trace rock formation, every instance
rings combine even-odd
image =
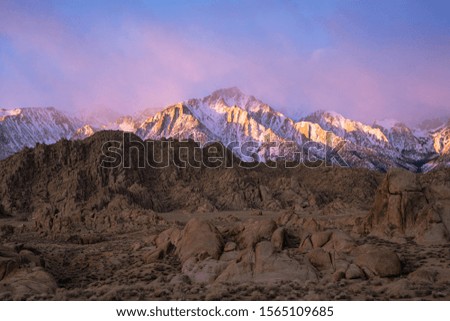
[[[216,155],[226,160],[216,167],[206,146],[202,150],[194,142],[164,141],[143,142],[133,135],[135,149],[128,154],[116,145],[124,140],[122,132],[100,132],[82,141],[61,141],[53,145],[39,145],[16,154],[0,163],[0,299],[83,299],[120,300],[179,299],[190,300],[247,299],[251,300],[390,299],[450,299],[449,246],[450,172],[447,168],[420,175],[397,169],[384,174],[368,170],[331,167],[309,168],[303,165],[292,168],[240,163],[222,145],[214,145]],[[162,168],[139,163],[149,156],[137,151],[146,143],[158,145],[149,155],[156,159],[169,154],[170,165]],[[116,150],[122,161],[128,155],[131,166],[102,166],[105,146]],[[191,165],[201,160],[197,167]]]
[[[450,242],[450,188],[449,181],[442,178],[448,177],[448,171],[428,175],[433,177],[431,183],[428,177],[417,175],[404,170],[393,169],[388,172],[377,193],[374,205],[369,218],[372,234],[384,237],[399,237],[414,238],[416,242],[434,244],[444,244]]]

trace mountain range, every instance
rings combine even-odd
[[[37,108],[0,109],[0,159],[5,158],[27,147],[33,147],[38,143],[52,144],[61,139],[83,139],[99,131],[109,129],[132,132],[143,139],[175,138],[181,140],[192,139],[202,144],[219,141],[226,146],[240,145],[246,142],[253,142],[255,159],[262,162],[279,159],[280,155],[286,155],[287,151],[305,151],[306,147],[313,156],[320,159],[326,158],[328,152],[333,152],[334,145],[343,146],[338,151],[342,160],[351,167],[360,167],[384,171],[392,167],[401,167],[414,172],[425,172],[437,168],[450,166],[450,119],[425,121],[418,128],[411,128],[400,122],[393,120],[376,121],[371,125],[349,119],[335,112],[327,111],[317,111],[298,120],[291,119],[253,96],[244,94],[237,87],[216,90],[210,95],[200,99],[192,99],[171,105],[156,113],[152,110],[141,111],[136,117],[115,115],[107,111],[78,117],[70,116],[52,107]],[[240,149],[233,149],[234,153],[244,160],[249,156]]]

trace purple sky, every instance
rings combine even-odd
[[[375,119],[394,118],[409,122],[450,113],[450,1],[381,0],[377,1],[212,1],[130,1],[51,1],[0,0],[0,107],[7,108],[26,106],[52,106],[68,111],[103,108],[112,108],[124,114],[150,107],[160,107],[192,97],[202,97],[219,88],[236,86],[292,116],[304,115],[317,109],[334,110],[346,116],[371,123]]]

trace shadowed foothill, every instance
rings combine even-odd
[[[175,299],[192,300],[239,299],[265,300],[402,299],[450,299],[449,284],[450,170],[443,169],[419,175],[400,169],[389,170],[386,174],[365,169],[330,167],[309,168],[303,165],[294,168],[259,166],[209,167],[203,164],[197,168],[172,165],[161,168],[150,166],[102,167],[104,144],[123,137],[121,132],[101,132],[81,141],[63,141],[22,151],[0,162],[0,241],[0,298],[5,299],[87,299],[108,300]],[[185,153],[179,159],[202,159],[202,150],[193,142],[185,143]],[[222,152],[234,157],[226,148]]]

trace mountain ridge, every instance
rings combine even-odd
[[[181,140],[192,139],[204,144],[208,142],[218,141],[226,146],[233,143],[242,144],[246,142],[254,142],[259,161],[276,160],[280,155],[280,150],[285,150],[287,145],[293,144],[295,151],[301,151],[307,143],[314,146],[314,157],[323,158],[330,142],[339,143],[345,141],[345,146],[341,151],[343,159],[352,167],[361,167],[385,171],[392,167],[402,167],[414,172],[428,171],[437,167],[445,167],[450,165],[447,155],[450,149],[450,122],[430,130],[410,128],[401,122],[390,120],[374,122],[370,125],[347,118],[336,112],[319,110],[295,121],[253,96],[244,94],[237,86],[217,90],[202,98],[194,98],[171,105],[147,118],[141,113],[136,116],[121,116],[112,121],[108,115],[95,115],[91,124],[88,117],[80,119],[66,115],[52,107],[44,108],[0,109],[0,145],[2,149],[0,160],[26,147],[31,147],[38,143],[52,144],[61,139],[83,139],[98,131],[108,129],[132,132],[144,139],[176,138]],[[422,123],[431,127],[439,122],[433,121]],[[239,150],[234,150],[238,157],[244,157]]]

